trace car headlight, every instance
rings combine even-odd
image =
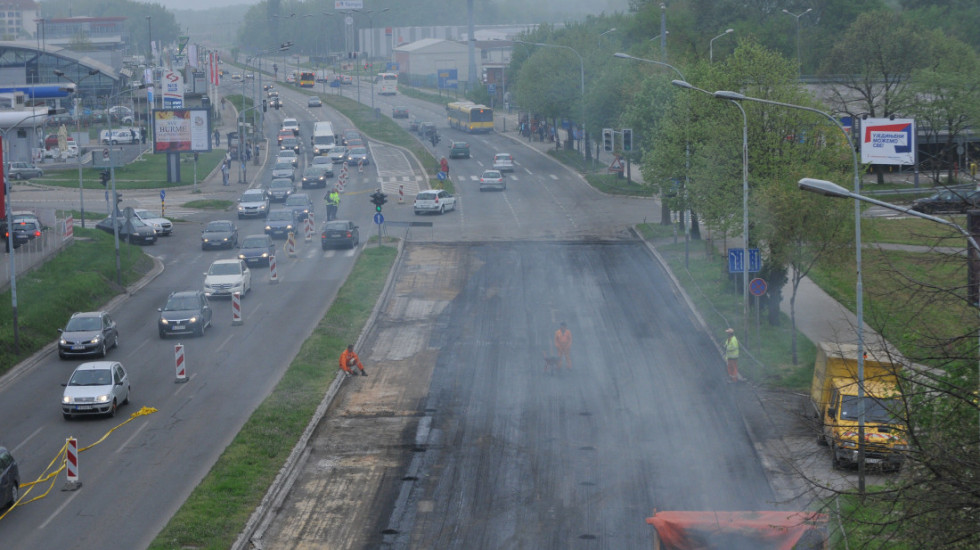
[[[59,344],[62,345],[67,345],[67,341],[63,338],[62,337],[59,341]]]
[[[239,259],[243,260],[245,259],[245,255],[241,253],[238,255]]]
[[[98,344],[101,340],[101,335],[100,335],[93,337],[89,342],[89,343],[94,344]]]
[[[856,442],[848,441],[842,441],[840,445],[843,448],[854,449],[858,446]]]
[[[240,204],[238,207],[238,211],[243,211],[245,210],[244,206]]]
[[[261,256],[263,258],[267,258],[269,255],[269,253],[267,252],[263,252]]]
[[[907,451],[910,449],[909,445],[903,444],[898,444],[893,447],[894,450],[899,451]]]
[[[168,319],[162,318],[158,322],[162,325],[168,325],[169,323]]]
[[[104,394],[96,397],[95,400],[98,403],[106,403],[110,401],[110,397],[108,394]]]
[[[197,316],[193,316],[189,319],[189,323],[196,323],[198,320]]]
[[[65,395],[62,399],[63,404],[71,404],[72,402],[72,398],[69,396]]]

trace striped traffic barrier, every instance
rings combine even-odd
[[[235,291],[232,296],[232,325],[239,325],[243,324],[242,318],[241,305],[241,293]]]
[[[66,475],[67,481],[63,489],[67,491],[74,491],[81,487],[82,484],[79,479],[78,472],[78,455],[77,440],[72,437],[68,437],[66,443]]]
[[[399,191],[398,204],[404,204],[404,185],[399,185]]]
[[[278,283],[279,281],[277,273],[276,260],[275,254],[269,257],[270,275],[270,283]]]
[[[287,241],[285,244],[287,254],[291,257],[296,257],[295,234],[294,232],[289,232],[288,235]]]
[[[174,348],[175,352],[175,358],[176,376],[175,383],[184,383],[188,381],[185,364],[184,347],[182,344],[176,344]]]
[[[304,221],[304,232],[305,234],[304,239],[307,243],[312,241],[313,231],[311,222],[308,216]]]

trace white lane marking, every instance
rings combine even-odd
[[[22,446],[26,444],[29,441],[36,436],[41,432],[43,428],[38,428],[18,445],[12,449],[11,448],[11,453],[16,455]]]

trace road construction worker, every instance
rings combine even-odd
[[[327,221],[336,220],[337,212],[340,202],[340,194],[335,186],[326,197],[327,211]]]
[[[570,353],[570,349],[572,342],[572,337],[571,333],[567,328],[566,323],[562,322],[559,329],[555,332],[554,341],[554,345],[558,355],[559,367],[563,358],[567,369],[571,369]]]
[[[339,363],[342,370],[349,376],[354,375],[353,368],[355,365],[358,369],[361,376],[367,376],[363,366],[353,348],[353,344],[349,344],[344,352],[340,355]]]
[[[724,345],[724,355],[727,361],[727,370],[729,378],[729,382],[738,382],[738,376],[737,362],[739,355],[739,343],[732,328],[726,329],[727,338]]]

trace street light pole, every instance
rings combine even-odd
[[[81,105],[81,98],[75,98],[76,101],[75,106],[76,132],[79,137],[79,142],[76,143],[78,155],[77,157],[80,205],[81,225],[85,229],[85,220],[82,165],[81,147],[80,138],[80,116],[79,109]],[[76,81],[67,77],[63,71],[55,69],[54,74],[60,78],[68,80],[76,85],[76,92],[78,92],[78,84],[86,78],[99,73],[99,69],[91,69],[86,75]]]
[[[865,490],[865,409],[864,342],[863,309],[862,253],[860,200],[855,197],[855,223],[856,301],[858,384],[858,413],[859,431],[858,452],[859,494],[863,497]],[[854,195],[860,195],[861,182],[858,156],[851,137],[838,120],[828,113],[815,108],[752,97],[730,91],[715,91],[715,97],[736,101],[750,101],[812,112],[829,119],[843,135],[852,154]]]
[[[725,30],[721,35],[716,36],[709,41],[709,63],[713,63],[713,42],[717,39],[734,32],[734,29],[729,28]]]
[[[597,47],[601,46],[601,38],[605,35],[616,31],[618,29],[614,27],[610,29],[601,33],[597,36]]]
[[[783,13],[793,16],[796,20],[796,48],[798,68],[798,78],[801,74],[800,42],[800,18],[810,12],[813,8],[809,8],[800,14],[795,14],[785,9],[782,10]]]

